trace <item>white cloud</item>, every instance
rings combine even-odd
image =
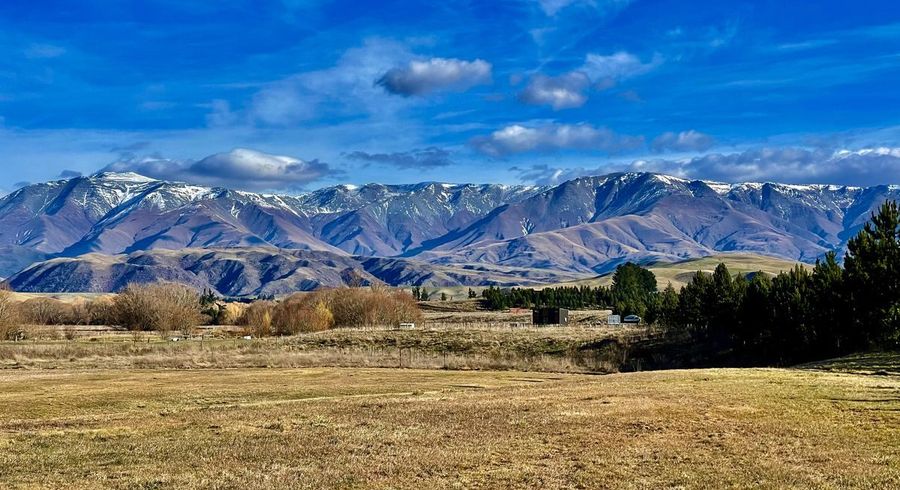
[[[585,92],[590,84],[590,79],[582,72],[571,72],[557,77],[550,77],[542,75],[538,75],[532,78],[529,84],[519,95],[520,100],[526,103],[534,105],[550,105],[556,110],[583,106],[587,99]]]
[[[269,154],[254,150],[238,148],[228,152],[214,154],[197,161],[178,161],[157,157],[128,158],[117,161],[105,167],[102,171],[121,172],[134,172],[150,177],[165,180],[171,180],[251,190],[294,189],[335,173],[328,164],[315,160],[306,161],[292,157]]]
[[[418,95],[425,95],[432,92],[449,90],[462,91],[477,85],[490,83],[491,77],[492,65],[484,60],[478,59],[470,61],[456,59],[432,58],[428,60],[414,60],[405,65],[393,68],[386,72],[376,83],[391,93],[407,96]]]
[[[572,168],[559,168],[551,167],[546,164],[536,164],[525,168],[515,167],[510,168],[510,170],[517,173],[519,179],[523,182],[533,183],[539,185],[557,185],[563,182],[580,177],[591,175],[596,175],[605,173],[599,169],[589,170],[580,167]]]
[[[593,150],[614,153],[638,147],[643,143],[643,138],[617,134],[606,128],[596,128],[588,124],[547,124],[539,127],[528,127],[520,125],[511,125],[495,131],[488,136],[478,137],[471,141],[472,146],[485,154],[496,157],[512,154],[536,151],[552,151],[572,149],[581,150]]]
[[[268,84],[253,96],[247,114],[247,119],[252,122],[273,126],[288,126],[305,121],[331,116],[394,114],[404,102],[388,96],[373,83],[391,67],[408,61],[413,56],[405,44],[379,38],[369,38],[361,46],[347,50],[333,67],[300,73]]]
[[[640,58],[633,54],[625,51],[621,51],[608,55],[602,55],[591,53],[586,56],[585,63],[580,69],[590,77],[597,84],[611,84],[650,72],[664,62],[661,55],[655,54],[649,62],[643,63]]]
[[[564,168],[546,164],[534,164],[527,167],[511,167],[522,182],[531,182],[543,185],[556,184],[582,176],[601,175],[623,171],[660,173],[685,178],[733,183],[750,182],[773,182],[791,184],[825,184],[859,186],[864,187],[891,184],[900,184],[900,148],[890,147],[877,147],[858,150],[844,150],[832,151],[785,147],[781,148],[759,148],[728,154],[713,153],[692,158],[678,159],[643,159],[608,163],[597,167],[583,166]]]
[[[677,132],[666,132],[654,139],[651,145],[654,151],[658,152],[671,151],[705,151],[712,147],[714,143],[714,139],[709,135],[693,130]]]
[[[881,147],[853,151],[843,150],[833,152],[825,150],[812,150],[797,148],[761,148],[730,154],[715,153],[688,159],[674,160],[659,159],[637,160],[629,166],[633,170],[660,172],[684,177],[732,182],[763,181],[802,184],[814,183],[865,186],[900,183],[900,148]]]
[[[539,74],[532,77],[528,85],[519,95],[519,101],[534,105],[550,105],[556,110],[579,107],[588,101],[588,92],[592,85],[597,90],[609,89],[622,81],[650,72],[664,62],[658,53],[648,62],[642,62],[638,56],[624,51],[620,51],[610,55],[588,54],[582,66],[577,69],[555,77]]]

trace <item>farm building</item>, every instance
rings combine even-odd
[[[537,308],[532,311],[533,325],[568,325],[569,321],[569,310],[562,308]]]

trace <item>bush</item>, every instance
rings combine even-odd
[[[119,317],[116,308],[116,300],[112,297],[101,297],[85,303],[85,314],[84,323],[91,325],[114,325],[118,323]]]
[[[319,293],[293,295],[277,305],[273,313],[273,321],[274,333],[281,335],[291,335],[303,332],[312,332],[330,329],[334,324],[334,318],[327,305],[327,294],[319,292]]]
[[[186,286],[170,283],[157,283],[146,285],[130,285],[115,298],[114,305],[118,319],[117,323],[131,330],[154,330],[162,332],[177,331],[187,334],[202,322],[202,317],[199,296],[196,292]]]
[[[404,291],[375,286],[368,288],[345,288],[295,294],[278,303],[267,301],[256,301],[245,310],[238,323],[247,327],[255,336],[263,336],[272,334],[283,335],[293,335],[297,333],[323,331],[336,326],[343,327],[358,327],[395,326],[402,322],[421,322],[423,317],[414,297]]]
[[[255,301],[246,308],[237,323],[247,328],[252,335],[259,337],[270,335],[272,331],[272,320],[275,303],[271,301]]]
[[[219,325],[238,325],[240,320],[246,309],[246,305],[238,303],[225,303],[220,309],[219,315],[217,320]]]
[[[24,301],[20,306],[23,321],[30,324],[37,325],[61,325],[74,323],[72,321],[74,310],[72,306],[55,299],[49,298],[35,298]]]
[[[22,331],[20,323],[20,319],[19,304],[14,300],[12,292],[5,288],[0,288],[0,339],[10,340],[16,338]]]
[[[402,322],[421,322],[422,315],[414,298],[405,292],[378,286],[374,286],[366,289],[352,289],[346,288],[334,290],[325,293],[327,298],[326,305],[334,316],[334,325],[344,327],[352,327],[395,326]]]

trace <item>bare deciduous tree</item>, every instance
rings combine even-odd
[[[203,320],[198,293],[185,286],[172,283],[156,283],[145,285],[130,285],[115,298],[114,305],[119,324],[131,330],[155,330],[161,332],[178,331],[187,336]]]

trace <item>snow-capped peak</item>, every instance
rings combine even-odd
[[[146,183],[155,182],[158,180],[133,172],[100,172],[92,175],[92,178],[100,180],[121,182],[134,183]]]

